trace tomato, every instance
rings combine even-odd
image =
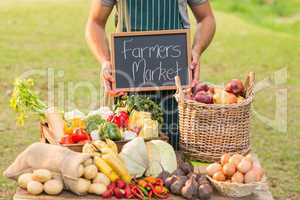
[[[67,135],[61,138],[59,143],[62,144],[74,144],[74,142],[72,138],[72,135]]]
[[[78,142],[89,139],[88,133],[83,129],[81,128],[77,128],[75,129],[74,130],[72,136],[72,138],[73,142],[77,143]]]

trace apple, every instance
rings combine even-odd
[[[196,94],[200,91],[205,91],[206,93],[209,89],[208,85],[203,83],[197,83],[195,86],[193,91],[195,91],[192,93]]]
[[[202,91],[199,91],[195,96],[195,100],[198,102],[209,104],[213,104],[213,97],[206,92]]]
[[[226,92],[225,90],[215,90],[215,94],[213,96],[214,103],[219,104],[232,104],[237,103],[237,98],[234,94]]]
[[[243,95],[244,93],[244,86],[241,80],[237,79],[233,79],[227,83],[225,89],[227,92],[235,94],[236,96]]]

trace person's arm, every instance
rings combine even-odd
[[[114,0],[93,0],[89,16],[86,27],[86,31],[85,33],[87,42],[92,52],[102,67],[102,79],[104,86],[106,92],[113,94],[111,90],[112,82],[114,81],[111,72],[111,60],[110,55],[109,44],[106,35],[105,28],[107,20],[113,8]]]
[[[202,1],[200,0],[190,0],[190,6],[193,13],[197,22],[195,35],[192,50],[192,62],[191,67],[193,74],[193,81],[194,83],[198,81],[199,79],[199,69],[200,71],[199,60],[201,55],[209,45],[211,42],[215,33],[216,27],[215,19],[209,2],[208,0],[205,2],[197,4],[197,1]]]

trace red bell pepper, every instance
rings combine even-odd
[[[107,121],[111,122],[115,124],[119,127],[121,128],[125,128],[129,126],[128,125],[129,117],[127,112],[122,111],[116,114],[113,114],[108,117]]]
[[[73,132],[72,137],[73,142],[75,143],[86,140],[89,140],[89,135],[84,129],[80,128],[76,128]]]
[[[72,139],[72,135],[67,135],[61,138],[59,143],[62,144],[74,144],[74,141]]]

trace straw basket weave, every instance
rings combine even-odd
[[[225,196],[238,198],[243,197],[250,195],[256,191],[258,189],[260,189],[266,187],[267,183],[266,181],[266,177],[264,176],[260,182],[246,183],[248,184],[242,183],[237,183],[225,182],[217,181],[208,176],[207,176],[209,180],[217,191],[221,193],[221,194]]]
[[[197,102],[193,100],[188,100],[184,98],[186,91],[183,91],[181,87],[179,78],[177,78],[176,83],[178,90],[176,96],[178,101],[179,115],[180,148],[186,155],[192,159],[208,162],[213,162],[219,160],[224,153],[236,153],[245,154],[250,151],[250,122],[251,114],[250,110],[254,95],[253,91],[254,83],[254,73],[249,73],[244,84],[245,84],[246,94],[245,93],[246,98],[243,102],[235,104],[226,105],[214,104],[206,104]]]

